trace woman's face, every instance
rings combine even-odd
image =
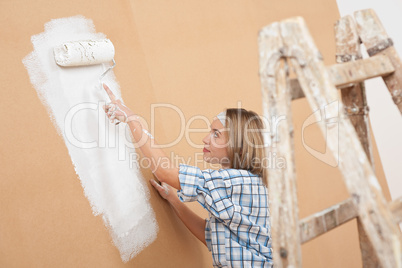
[[[219,163],[225,168],[229,166],[229,160],[227,151],[228,141],[227,132],[225,128],[221,122],[218,118],[214,118],[214,119],[211,125],[211,129],[207,136],[203,139],[204,145],[203,154],[204,152],[203,159],[208,163],[215,164]]]

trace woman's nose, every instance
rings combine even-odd
[[[205,136],[202,141],[203,141],[204,144],[208,144],[210,139],[210,135],[209,134]]]

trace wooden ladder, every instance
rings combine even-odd
[[[402,197],[390,203],[386,201],[374,172],[367,116],[368,108],[365,95],[364,80],[374,77],[381,76],[384,80],[396,105],[402,113],[402,68],[401,61],[390,39],[373,10],[368,9],[355,12],[354,19],[350,16],[343,17],[335,24],[337,51],[336,59],[339,64],[326,67],[303,19],[298,17],[276,22],[263,28],[259,34],[260,68],[264,117],[270,120],[285,115],[286,119],[273,130],[263,133],[268,144],[267,153],[274,153],[286,159],[286,167],[282,169],[269,169],[268,185],[270,196],[271,224],[273,255],[275,267],[301,267],[301,244],[329,231],[342,224],[356,217],[364,267],[402,267],[402,235],[398,225],[402,220]],[[294,153],[293,128],[291,114],[291,100],[306,97],[315,115],[328,147],[337,161],[335,165],[340,169],[350,197],[339,203],[299,221]],[[360,51],[360,42],[363,42],[370,57],[363,60]],[[289,79],[289,64],[294,69],[297,79]],[[342,102],[340,102],[337,88],[341,88]],[[342,144],[338,144],[341,136]]]

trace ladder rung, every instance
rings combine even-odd
[[[364,80],[376,77],[389,75],[395,71],[395,69],[390,60],[387,56],[382,55],[378,55],[368,58],[355,61],[348,62],[340,64],[335,64],[327,67],[327,70],[330,76],[331,81],[333,82],[336,87],[340,88],[348,86],[351,84],[363,81]],[[297,79],[293,79],[290,81],[292,89],[292,100],[303,98],[304,94]]]
[[[357,217],[358,216],[352,198],[349,198],[339,203],[321,211],[311,215],[299,221],[301,243],[305,243],[347,222]],[[395,222],[398,223],[402,222],[402,197],[397,199],[390,202],[389,205],[390,208],[394,217]]]
[[[327,232],[342,224],[347,222],[357,217],[357,212],[354,204],[352,198],[349,198],[339,203],[321,211],[302,219],[299,223],[301,239],[301,243],[307,242],[314,238]]]

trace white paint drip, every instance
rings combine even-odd
[[[152,139],[154,139],[153,135],[148,131],[145,129],[143,129],[143,131],[146,135]]]
[[[126,262],[155,240],[158,229],[153,210],[149,203],[149,193],[137,165],[129,165],[129,155],[136,152],[134,148],[116,146],[116,141],[126,140],[128,128],[123,124],[116,126],[109,123],[102,107],[109,100],[105,91],[99,88],[99,76],[103,73],[105,66],[101,65],[96,65],[81,67],[70,67],[64,68],[56,65],[53,54],[53,48],[65,42],[81,40],[98,40],[106,38],[102,33],[96,33],[92,21],[80,16],[56,19],[45,24],[45,32],[31,37],[34,50],[22,60],[29,74],[31,82],[35,88],[40,99],[46,108],[58,132],[64,139],[73,164],[81,182],[86,196],[90,202],[94,215],[102,215],[105,224],[108,228],[114,243],[119,250],[122,260]],[[104,79],[117,97],[121,99],[120,89],[112,72]],[[107,145],[105,136],[110,141]],[[125,159],[117,159],[123,155]]]

